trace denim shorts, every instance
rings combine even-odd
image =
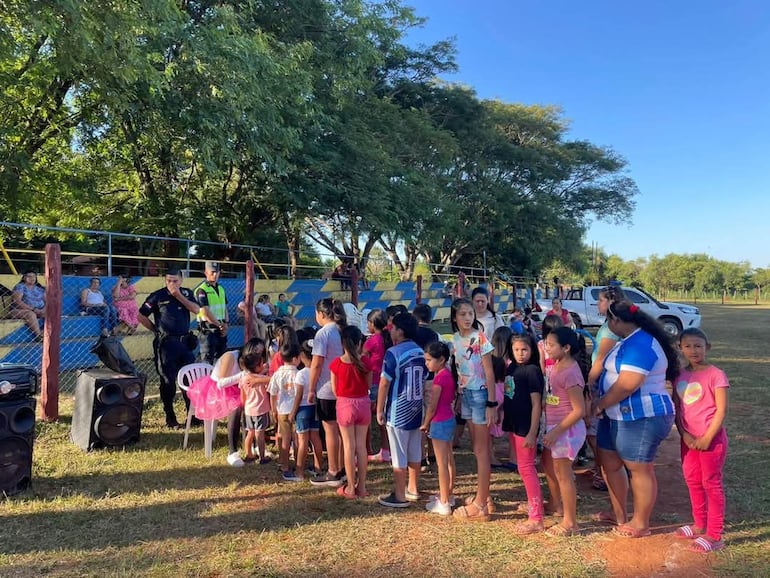
[[[486,388],[476,390],[466,389],[463,390],[461,400],[461,417],[464,419],[471,419],[472,423],[478,425],[487,425],[487,419],[486,412],[487,408],[486,403],[488,399],[487,390]]]
[[[299,407],[295,416],[295,427],[297,433],[304,433],[311,430],[320,430],[320,425],[319,421],[315,419],[315,405],[307,405]]]
[[[449,442],[453,440],[455,425],[456,425],[454,416],[453,417],[443,421],[433,421],[430,423],[429,434],[429,438],[435,440]]]
[[[642,463],[650,463],[654,461],[658,448],[662,442],[669,434],[674,422],[674,415],[649,417],[631,421],[614,420],[603,416],[597,427],[597,446],[604,450],[616,452],[623,461]]]

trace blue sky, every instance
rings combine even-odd
[[[632,223],[622,226],[594,223],[585,239],[586,244],[596,243],[606,252],[627,259],[672,253],[705,253],[728,262],[748,261],[755,267],[770,267],[768,212],[770,201],[770,2],[763,0],[688,0],[632,2],[603,0],[577,1],[463,0],[403,0],[429,22],[409,34],[408,43],[425,44],[455,36],[459,72],[443,78],[473,87],[480,97],[511,102],[560,105],[571,124],[570,137],[612,147],[629,161],[628,172],[640,188]]]

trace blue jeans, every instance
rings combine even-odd
[[[646,418],[630,421],[615,420],[605,417],[600,420],[597,429],[597,446],[604,450],[616,452],[623,461],[642,463],[650,463],[654,461],[659,446],[670,432],[674,422],[674,415],[666,415]]]

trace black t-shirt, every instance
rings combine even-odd
[[[502,427],[503,431],[512,432],[518,436],[524,437],[528,434],[531,426],[532,404],[531,393],[539,393],[542,398],[544,387],[544,378],[538,365],[531,364],[521,365],[511,363],[508,367],[506,374],[504,403],[504,417]]]
[[[159,333],[178,336],[188,333],[190,328],[190,311],[168,292],[165,287],[150,294],[141,307],[139,312],[147,317],[154,313],[154,322]],[[186,299],[195,302],[192,290],[185,288],[180,288],[180,292]]]
[[[440,340],[438,333],[429,327],[424,325],[418,325],[413,341],[422,349],[424,350],[426,346],[430,343],[438,341]]]

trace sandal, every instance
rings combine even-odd
[[[552,526],[545,530],[545,534],[551,537],[568,537],[580,534],[579,533],[579,528],[575,527],[571,528],[566,527],[560,524],[555,524],[557,525]]]
[[[544,528],[542,521],[538,522],[539,521],[529,520],[528,521],[520,523],[514,527],[513,532],[516,535],[527,535],[542,532]]]
[[[695,539],[702,535],[704,532],[703,530],[692,525],[686,525],[679,528],[674,532],[674,536],[679,539]]]
[[[453,515],[456,518],[471,521],[483,521],[485,522],[489,520],[489,515],[486,507],[480,507],[473,501],[469,502],[471,503],[461,506],[454,510]],[[472,513],[469,508],[475,508],[477,512]]]
[[[527,514],[529,513],[529,509],[528,502],[524,501],[520,501],[518,502],[514,502],[513,504],[515,511],[516,512],[522,514]]]
[[[605,511],[601,511],[591,515],[590,518],[593,521],[603,523],[609,523],[617,526],[617,520],[615,515],[613,512]]]
[[[348,494],[345,490],[346,486],[343,485],[338,487],[336,491],[337,495],[349,500],[354,500],[358,497],[355,493],[351,495],[352,494]]]
[[[718,551],[725,547],[724,541],[712,541],[705,537],[701,536],[701,537],[696,538],[688,549],[693,552],[701,553],[705,554]]]
[[[634,539],[649,536],[651,535],[651,531],[649,528],[644,530],[640,530],[633,527],[627,524],[623,524],[616,527],[612,529],[613,534],[618,537],[626,538],[630,538]]]
[[[496,507],[493,500],[490,495],[487,499],[486,508],[489,514],[495,513]],[[467,506],[473,504],[476,496],[471,496],[465,499],[464,504]]]

